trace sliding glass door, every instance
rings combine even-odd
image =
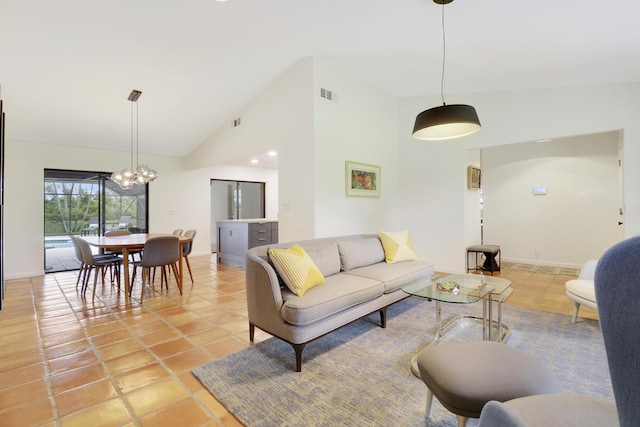
[[[44,169],[44,224],[45,272],[72,270],[80,267],[68,235],[102,235],[106,231],[113,228],[125,228],[134,233],[146,233],[148,221],[148,186],[136,186],[125,191],[109,179],[110,174],[101,172],[60,170]]]

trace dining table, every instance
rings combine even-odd
[[[121,251],[123,260],[123,271],[125,287],[125,294],[128,299],[130,288],[129,261],[129,251],[143,249],[146,242],[151,238],[165,236],[174,236],[173,234],[167,233],[141,233],[137,234],[110,236],[80,236],[90,245],[99,249],[100,253],[104,253],[105,250]],[[182,296],[183,278],[183,244],[194,240],[189,236],[178,236],[180,241],[179,250],[180,256],[178,266],[179,273],[178,288]]]

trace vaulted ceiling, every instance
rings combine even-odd
[[[184,157],[222,126],[228,124],[238,111],[301,57],[325,56],[346,72],[397,97],[439,94],[442,53],[442,7],[429,0],[205,0],[0,0],[0,88],[8,116],[7,139],[129,150],[130,104],[127,98],[132,89],[142,90],[139,106],[140,151]],[[584,0],[456,0],[445,7],[447,56],[446,93],[454,93],[640,81],[640,2],[629,0],[606,1]]]

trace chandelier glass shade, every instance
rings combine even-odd
[[[123,189],[129,189],[136,185],[145,185],[156,180],[158,176],[157,172],[146,165],[142,164],[138,164],[138,107],[137,101],[141,94],[141,91],[133,90],[127,99],[131,102],[131,158],[130,167],[112,173],[111,180],[117,183]],[[135,140],[135,163],[136,165],[134,169],[134,138]],[[134,103],[135,105],[135,133],[134,130]]]
[[[446,105],[444,98],[444,83],[446,51],[444,9],[444,5],[452,2],[454,0],[433,0],[434,2],[443,6],[442,11],[443,57],[442,66],[441,89],[442,106],[434,107],[421,112],[416,118],[412,135],[414,138],[422,140],[443,140],[456,138],[469,135],[479,130],[481,126],[477,113],[474,107],[469,105],[459,104]]]

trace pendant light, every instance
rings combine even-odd
[[[432,0],[436,3],[442,5],[442,24],[443,46],[443,54],[441,84],[441,90],[442,106],[435,107],[424,111],[417,116],[413,131],[413,137],[422,140],[445,140],[469,135],[479,130],[481,126],[475,108],[469,105],[460,104],[446,105],[444,98],[444,82],[446,51],[444,5],[452,2],[454,0]]]
[[[140,185],[144,185],[155,180],[158,176],[157,171],[150,169],[146,164],[138,165],[138,106],[137,101],[141,95],[141,91],[133,89],[127,100],[131,101],[131,153],[130,168],[126,168],[115,172],[111,175],[111,180],[117,183],[123,189],[127,189],[132,188],[134,184]],[[136,167],[134,170],[134,103],[135,105],[135,163]]]

